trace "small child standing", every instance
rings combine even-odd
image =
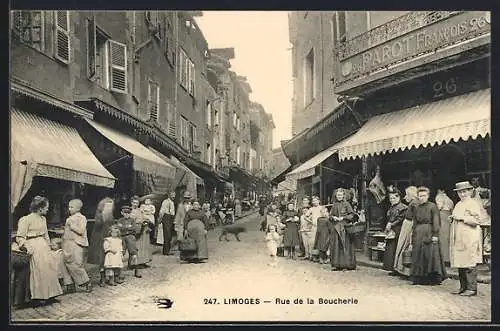
[[[150,198],[146,198],[143,203],[140,207],[141,212],[142,210],[143,219],[148,222],[149,227],[152,231],[150,233],[150,238],[151,244],[156,244],[157,232],[157,225],[155,221],[155,215],[156,209],[154,205],[153,206],[152,201]]]
[[[105,255],[105,259],[104,264],[106,280],[107,284],[114,286],[116,285],[115,280],[121,282],[120,276],[123,265],[123,245],[119,228],[115,225],[113,225],[110,230],[110,236],[105,238],[103,244]]]
[[[266,246],[271,257],[271,262],[268,264],[271,266],[276,266],[277,258],[277,251],[278,245],[281,240],[280,236],[277,232],[277,226],[273,224],[268,225],[267,233],[265,238],[266,244]]]
[[[72,279],[67,269],[65,264],[65,260],[66,256],[62,248],[62,240],[59,238],[51,238],[50,241],[51,254],[57,271],[59,282],[63,289],[64,293],[69,293],[75,291],[75,287]]]

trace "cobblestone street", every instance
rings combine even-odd
[[[361,266],[355,271],[333,272],[327,267],[302,261],[290,261],[280,258],[277,268],[269,266],[262,232],[257,231],[258,218],[254,214],[240,221],[246,224],[250,232],[240,235],[242,241],[218,242],[218,230],[209,232],[210,260],[203,264],[180,264],[177,256],[161,256],[157,248],[151,267],[144,270],[142,279],[133,278],[131,271],[127,271],[126,283],[115,287],[95,287],[92,294],[80,293],[65,295],[59,298],[59,302],[50,306],[17,310],[12,311],[12,321],[41,320],[68,321],[289,321],[489,321],[491,317],[490,284],[480,284],[478,297],[463,298],[449,293],[458,287],[458,281],[449,279],[440,286],[413,286],[407,281],[387,276],[385,271]],[[351,299],[358,304],[319,304],[319,298],[332,299]],[[159,309],[154,301],[154,297],[169,298],[174,302],[170,309]],[[254,299],[254,304],[226,304],[232,298]],[[277,304],[276,299],[290,300],[290,304]],[[304,304],[292,304],[296,298],[302,299]],[[315,304],[307,304],[307,298],[313,299]]]

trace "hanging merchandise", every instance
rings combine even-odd
[[[376,168],[376,172],[375,176],[370,182],[368,188],[368,190],[372,193],[376,200],[377,204],[380,204],[386,197],[386,192],[385,187],[381,179],[380,172],[380,168],[378,165]]]

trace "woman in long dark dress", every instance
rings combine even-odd
[[[197,250],[193,252],[181,252],[181,260],[198,263],[208,259],[207,229],[208,225],[208,219],[202,210],[198,201],[194,201],[190,210],[186,213],[184,221],[184,230],[187,236],[195,241],[197,246]]]
[[[336,200],[333,204],[330,213],[330,261],[332,270],[336,271],[341,270],[356,270],[356,260],[354,243],[345,230],[345,226],[354,219],[354,212],[350,204],[345,199],[345,194],[343,189],[338,189],[335,195]]]
[[[296,259],[296,254],[295,256],[296,248],[300,245],[299,228],[299,224],[300,220],[297,211],[294,210],[294,202],[289,202],[287,206],[287,210],[283,214],[283,222],[286,226],[284,231],[283,244],[288,253],[288,258],[292,259]]]
[[[388,187],[389,199],[391,206],[387,212],[387,217],[386,232],[394,231],[394,237],[390,239],[386,239],[386,243],[383,261],[383,269],[391,272],[388,275],[393,276],[399,275],[394,270],[394,264],[397,245],[402,225],[405,218],[406,211],[408,207],[401,202],[401,193],[396,187]]]
[[[313,250],[316,250],[318,255],[317,257],[313,257],[313,261],[318,262],[324,264],[328,263],[327,254],[328,250],[330,247],[330,230],[328,210],[324,207],[320,207],[319,211],[320,215],[317,219],[317,226],[313,248]]]
[[[446,275],[445,266],[442,258],[439,243],[440,215],[437,205],[429,201],[428,202],[430,190],[426,187],[419,187],[418,192],[419,203],[412,206],[410,212],[413,222],[412,245],[413,248],[412,253],[411,278],[414,285],[436,285],[441,283],[445,279]]]
[[[99,201],[95,215],[95,222],[91,237],[89,244],[87,263],[98,265],[100,270],[100,280],[99,285],[104,286],[106,281],[104,269],[104,262],[105,254],[103,246],[104,237],[108,235],[110,228],[114,223],[115,221],[113,216],[114,202],[111,198],[107,197]]]

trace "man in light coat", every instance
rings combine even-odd
[[[481,207],[478,201],[472,198],[472,195],[474,187],[468,182],[458,182],[454,190],[460,196],[460,200],[456,205],[450,218],[451,222],[450,245],[450,263],[452,268],[458,268],[460,284],[460,289],[452,293],[464,296],[473,296],[477,295],[477,265],[483,262],[482,251],[481,214]]]

